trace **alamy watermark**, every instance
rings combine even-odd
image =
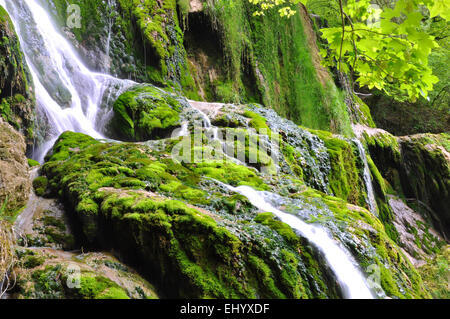
[[[66,270],[67,280],[66,279],[66,284],[69,289],[80,289],[81,287],[81,271],[80,267],[75,264],[69,264]]]
[[[222,162],[232,162],[254,167],[265,173],[275,173],[278,166],[280,147],[280,135],[266,128],[262,128],[257,130],[252,128],[246,129],[218,128],[203,129],[195,128],[192,133],[186,132],[186,135],[182,136],[182,140],[175,144],[171,151],[172,158],[175,162],[188,164],[199,163],[207,161]],[[181,129],[173,131],[172,138],[180,137]]]
[[[370,264],[366,269],[366,273],[370,275],[368,276],[367,280],[367,284],[370,289],[375,290],[382,290],[381,283],[381,270],[379,265],[375,264]]]
[[[81,9],[79,5],[74,4],[67,6],[67,19],[66,23],[67,27],[71,29],[76,28],[81,28]]]

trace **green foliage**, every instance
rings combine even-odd
[[[415,100],[420,96],[427,97],[433,86],[439,79],[433,75],[428,62],[428,57],[432,49],[438,46],[434,38],[421,30],[420,24],[424,16],[421,9],[421,5],[428,6],[431,18],[438,15],[447,20],[449,16],[449,6],[448,2],[441,0],[410,1],[402,0],[397,1],[394,8],[375,9],[368,0],[348,0],[344,6],[343,1],[339,0],[340,15],[342,20],[341,26],[321,29],[322,37],[328,41],[329,46],[327,51],[322,51],[323,56],[327,57],[328,65],[334,65],[336,60],[340,71],[354,73],[357,82],[362,86],[374,87],[399,100],[409,99]],[[292,11],[287,5],[291,3],[296,4],[300,1],[306,5],[306,1],[293,0],[288,2],[284,0],[248,0],[259,5],[262,11],[256,11],[257,14],[275,6],[281,7],[280,12],[282,16],[292,16]]]
[[[428,288],[435,299],[450,299],[450,292],[449,288],[450,282],[450,248],[447,244],[427,265],[425,265],[419,268],[419,271],[423,279],[425,284]]]
[[[33,185],[36,195],[41,196],[43,196],[45,193],[47,188],[48,182],[48,181],[47,177],[43,176],[39,176],[41,177],[37,177],[33,182]]]
[[[32,159],[27,159],[28,163],[28,165],[32,168],[40,165],[40,163]]]

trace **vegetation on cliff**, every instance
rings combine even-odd
[[[19,40],[12,22],[4,8],[0,5],[0,116],[26,137],[27,143],[31,146],[34,137],[35,107],[33,86],[31,77],[23,55],[21,51]]]
[[[388,32],[385,27],[360,25],[368,17],[367,1],[347,1],[346,7],[336,7],[345,21],[341,35],[339,15],[311,0],[308,5],[328,18],[314,17],[298,1],[245,0],[164,1],[154,0],[45,0],[41,1],[89,68],[139,82],[122,86],[111,80],[111,87],[98,97],[98,114],[84,114],[101,128],[102,141],[81,133],[66,131],[57,138],[41,164],[24,156],[33,144],[36,130],[51,130],[52,116],[40,102],[39,127],[34,127],[34,94],[31,79],[10,19],[0,6],[0,99],[0,278],[12,271],[18,280],[10,295],[14,298],[128,299],[163,298],[342,298],[346,291],[322,248],[268,211],[278,210],[322,230],[345,251],[362,274],[375,298],[448,298],[448,240],[450,225],[450,136],[446,133],[397,137],[375,127],[367,97],[355,93],[355,81],[377,87],[383,94],[406,93],[409,97],[426,96],[434,81],[427,64],[428,54],[434,44],[430,30],[409,30],[419,17],[417,6],[405,7],[403,0],[381,13],[382,21],[395,17],[387,27],[398,26],[389,37],[379,34],[370,41],[366,32]],[[249,198],[234,191],[246,185],[265,198],[265,210],[259,210]],[[389,76],[382,78],[376,62],[387,57],[392,63],[384,66],[410,84],[401,87]],[[83,20],[79,28],[67,26],[73,4],[78,5]],[[419,14],[434,17],[429,27],[443,22],[432,5],[440,1],[426,0],[432,11]],[[66,111],[72,93],[61,97],[66,121],[77,114]],[[412,56],[391,56],[394,42],[398,52],[408,48]],[[271,4],[283,5],[292,1],[295,6],[278,11]],[[328,65],[324,68],[319,51],[327,51]],[[16,243],[11,228],[18,214]],[[440,105],[444,95],[430,93]],[[321,31],[328,42],[315,40]],[[404,37],[405,33],[417,35],[410,41]],[[397,16],[406,10],[405,20]],[[115,258],[101,251],[114,252]],[[79,111],[89,113],[82,104]]]

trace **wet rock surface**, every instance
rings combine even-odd
[[[10,216],[25,205],[27,201],[31,187],[31,183],[29,179],[29,166],[25,155],[26,147],[25,141],[22,135],[0,117],[0,205],[5,206],[3,213]]]

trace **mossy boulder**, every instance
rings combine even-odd
[[[267,214],[259,215],[246,198],[230,192],[220,182],[236,186],[242,183],[250,183],[255,188],[284,194],[281,199],[287,212],[298,215],[310,213],[302,217],[327,227],[346,246],[365,269],[371,265],[377,265],[381,272],[381,288],[388,296],[407,297],[427,296],[419,275],[386,233],[382,224],[368,211],[307,187],[283,174],[279,176],[267,176],[247,167],[233,163],[225,166],[208,160],[198,163],[178,163],[171,158],[171,150],[180,139],[170,139],[152,143],[152,147],[142,144],[126,144],[101,143],[82,134],[67,132],[60,136],[42,169],[43,174],[47,176],[52,193],[63,200],[75,223],[84,247],[107,248],[120,252],[121,257],[133,264],[168,297],[210,298],[294,298],[343,297],[333,276],[320,253],[286,225]],[[288,183],[292,191],[284,191]],[[293,191],[296,182],[299,186]]]
[[[156,87],[149,85],[141,85],[133,88],[120,95],[114,104],[114,114],[110,126],[113,135],[121,140],[132,141],[141,141],[169,137],[173,130],[180,126],[180,119],[179,114],[182,109],[181,103],[170,94]]]
[[[110,255],[101,252],[77,255],[73,253],[59,251],[47,248],[17,248],[16,253],[18,261],[14,270],[17,277],[16,284],[10,292],[14,298],[23,299],[152,299],[158,297],[152,285],[136,274],[134,270],[126,266]]]
[[[44,196],[47,189],[48,183],[48,181],[46,177],[44,176],[40,176],[33,180],[33,187],[35,191],[36,195],[40,196]]]
[[[20,47],[19,39],[15,31],[14,26],[8,14],[4,8],[0,6],[0,116],[17,130],[21,132],[26,138],[27,143],[31,146],[34,136],[33,130],[35,119],[35,100],[31,75]]]

